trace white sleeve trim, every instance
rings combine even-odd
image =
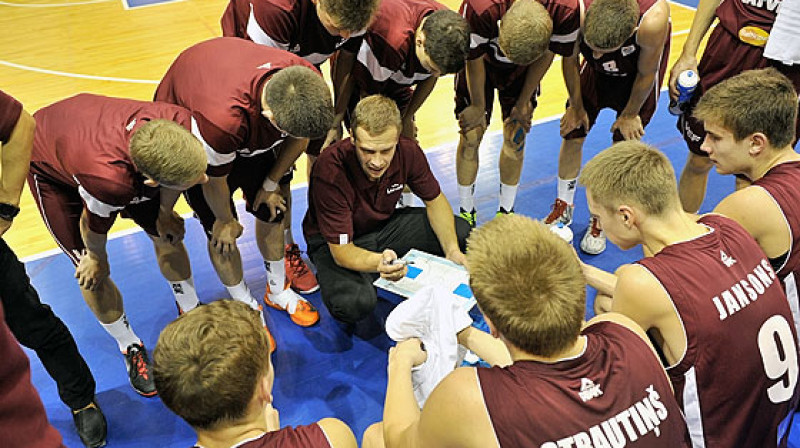
[[[93,196],[79,184],[78,189],[80,195],[84,201],[88,210],[93,214],[105,218],[110,218],[112,213],[119,211],[125,208],[125,206],[115,206],[102,202]]]
[[[476,33],[471,33],[470,36],[470,49],[474,49],[483,44],[487,43],[490,40]]]
[[[577,29],[573,32],[568,34],[563,35],[559,35],[553,34],[551,37],[551,42],[562,43],[568,43],[576,41],[578,37],[580,31],[581,30]]]
[[[370,73],[373,79],[380,82],[384,82],[389,79],[401,85],[411,85],[415,83],[431,77],[431,73],[414,73],[412,77],[408,77],[399,71],[394,71],[388,68],[381,66],[368,43],[364,41],[361,46],[357,55],[357,59]]]
[[[275,41],[260,27],[255,18],[252,4],[250,4],[250,12],[246,29],[247,34],[253,42],[267,46],[287,50],[289,47],[289,43],[284,44]]]
[[[235,152],[228,154],[223,154],[218,152],[208,144],[202,136],[194,116],[191,119],[191,132],[201,143],[206,153],[208,164],[211,166],[219,166],[228,164],[233,162],[236,156]]]

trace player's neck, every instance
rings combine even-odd
[[[800,160],[800,155],[790,146],[787,147],[780,150],[772,150],[773,154],[762,163],[760,163],[753,167],[750,173],[744,173],[748,178],[754,181],[763,177],[770,170],[774,167],[780,164]]]
[[[531,354],[523,351],[513,346],[508,346],[509,351],[514,362],[521,361],[535,361],[545,363],[554,363],[574,358],[580,355],[584,352],[586,345],[586,336],[579,336],[569,348],[551,356],[540,356]]]
[[[220,429],[212,430],[208,430],[196,429],[198,438],[197,445],[206,448],[228,448],[244,441],[257,438],[267,432],[266,421],[262,414],[261,420],[252,418],[234,425],[230,425]]]
[[[671,213],[666,213],[662,216],[649,216],[646,220],[639,224],[644,240],[642,243],[646,251],[645,253],[656,254],[662,250],[667,246],[686,241],[703,235],[709,232],[707,227],[696,222],[696,215],[686,213],[681,210],[677,209]]]

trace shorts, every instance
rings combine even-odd
[[[270,222],[269,208],[263,204],[257,211],[251,207],[267,175],[277,160],[277,156],[274,150],[248,157],[238,155],[234,161],[232,169],[227,178],[227,182],[230,192],[230,206],[234,217],[238,217],[232,196],[237,189],[241,189],[246,202],[246,211],[261,221]],[[211,237],[214,223],[216,219],[203,194],[202,185],[197,185],[184,192],[184,197],[201,223],[207,236]],[[290,171],[278,183],[282,185],[288,185],[293,177]]]
[[[494,91],[497,90],[503,120],[509,116],[521,93],[525,80],[526,70],[520,70],[520,67],[502,69],[486,64],[486,78],[484,88],[484,94],[486,105],[486,120],[488,126],[492,114],[494,102]],[[465,68],[456,74],[454,83],[455,91],[455,111],[456,118],[470,103],[470,97]],[[538,88],[530,98],[531,106],[535,110],[539,93]]]

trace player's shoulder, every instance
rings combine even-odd
[[[493,18],[496,20],[502,18],[500,17],[507,8],[505,6],[505,0],[464,0],[464,9],[468,15],[472,15],[485,18]]]

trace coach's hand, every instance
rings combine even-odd
[[[640,140],[645,134],[644,129],[642,125],[641,118],[637,115],[630,117],[620,115],[614,123],[611,128],[612,133],[617,130],[619,131],[625,140]]]
[[[102,257],[92,252],[85,250],[81,257],[78,265],[76,269],[75,276],[78,280],[79,286],[84,289],[91,291],[95,291],[101,282],[107,278],[110,274],[110,267],[107,258]]]
[[[406,265],[401,263],[395,264],[391,264],[399,258],[394,251],[390,249],[387,249],[382,252],[381,257],[376,269],[380,276],[390,281],[397,281],[403,278],[407,271]]]
[[[159,237],[162,242],[168,243],[175,245],[181,242],[185,234],[184,220],[178,213],[171,209],[169,212],[164,213],[160,213],[156,221],[156,227]]]
[[[285,213],[287,209],[286,205],[286,201],[280,193],[280,189],[273,191],[267,191],[262,188],[258,191],[252,208],[257,211],[262,205],[266,205],[269,209],[270,215],[270,222],[276,219],[279,213],[278,211]]]
[[[218,253],[222,255],[228,255],[234,250],[237,238],[243,233],[243,227],[235,218],[228,221],[224,221],[216,220],[213,225],[211,243],[213,249]]]
[[[578,107],[569,106],[560,120],[560,134],[562,138],[574,130],[583,127],[584,130],[588,131],[589,127],[589,120],[587,112],[583,107],[577,108]]]

